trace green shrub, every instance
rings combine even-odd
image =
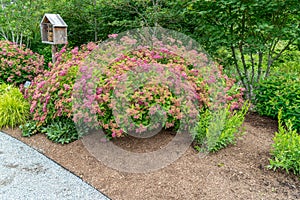
[[[272,76],[258,84],[258,86],[255,92],[256,95],[255,100],[255,107],[257,111],[260,115],[268,116],[273,118],[277,118],[279,110],[282,108],[282,118],[285,123],[289,120],[293,123],[293,127],[299,131],[300,131],[300,77],[296,74],[289,74],[283,73],[280,75]]]
[[[0,86],[0,128],[7,127],[15,128],[18,125],[25,123],[26,121],[29,117],[29,103],[24,99],[22,94],[19,89],[10,85],[2,84]]]
[[[286,170],[286,172],[292,171],[295,175],[300,175],[300,136],[294,128],[293,130],[293,125],[291,121],[292,120],[288,120],[285,128],[284,126],[281,119],[282,115],[281,116],[281,111],[279,111],[278,118],[278,132],[275,133],[275,137],[273,138],[274,144],[273,143],[273,148],[271,151],[272,159],[270,159],[270,164],[268,167],[275,170],[279,168]]]
[[[28,49],[23,46],[19,46],[11,42],[7,41],[0,41],[0,83],[7,83],[17,85],[23,84],[27,81],[31,81],[35,77],[43,72],[44,68],[44,61],[43,57],[36,53],[34,53],[29,49]]]
[[[195,148],[200,151],[207,150],[211,152],[215,152],[230,145],[235,143],[237,137],[241,127],[244,121],[245,116],[248,110],[250,104],[247,101],[240,110],[236,110],[232,111],[230,110],[230,106],[225,107],[214,112],[212,112],[208,109],[201,112],[198,124],[192,132],[195,144]]]
[[[272,74],[275,75],[277,75],[283,73],[297,74],[300,75],[300,52],[297,46],[293,45],[295,46],[290,46],[290,49],[286,51],[280,56],[278,60],[275,61],[274,66],[274,70],[272,70]]]

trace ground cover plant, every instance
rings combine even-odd
[[[44,65],[43,56],[33,52],[29,49],[9,41],[0,40],[0,83],[8,83],[16,85],[20,85],[25,83],[27,81],[31,81],[37,75],[42,73],[44,69]]]

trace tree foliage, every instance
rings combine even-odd
[[[295,43],[299,37],[300,29],[299,25],[300,17],[300,11],[299,2],[295,0],[251,0],[247,1],[243,0],[227,0],[209,1],[197,0],[189,3],[185,12],[186,16],[194,19],[192,24],[196,27],[192,33],[204,47],[208,50],[210,54],[219,59],[219,61],[226,65],[231,65],[235,67],[236,73],[239,77],[243,85],[248,90],[248,98],[251,98],[254,84],[269,75],[271,68],[273,64],[291,44]]]

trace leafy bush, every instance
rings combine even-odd
[[[13,86],[4,84],[1,84],[0,87],[0,128],[7,127],[15,128],[18,125],[25,123],[26,121],[29,117],[29,103],[24,99],[22,94],[19,89]]]
[[[43,69],[44,61],[43,57],[35,53],[34,53],[29,49],[22,46],[18,46],[18,45],[8,41],[0,41],[0,83],[8,83],[18,85],[23,84],[27,81],[31,81],[34,77],[43,72],[44,68]]]
[[[209,100],[212,93],[216,93],[226,102],[231,102],[233,107],[238,108],[242,103],[242,89],[235,86],[233,80],[222,74],[222,67],[212,66],[211,79],[206,80],[201,73],[190,63],[180,56],[166,48],[161,48],[139,47],[138,49],[123,54],[112,62],[103,70],[93,71],[93,66],[83,66],[80,70],[82,79],[73,86],[79,91],[83,90],[83,96],[79,96],[75,99],[82,100],[76,103],[75,110],[80,112],[74,114],[74,119],[77,123],[82,121],[86,123],[98,121],[95,125],[100,125],[106,132],[108,137],[112,138],[122,136],[128,133],[135,133],[142,134],[160,127],[177,129],[180,125],[180,120],[196,119],[195,110],[202,107],[208,107],[213,103]],[[197,105],[185,104],[181,102],[182,96],[195,97],[198,101]],[[213,84],[220,84],[223,90],[218,92],[213,91]],[[97,74],[97,81],[87,81],[87,75],[92,75]],[[95,113],[98,118],[89,119],[89,113]],[[182,80],[188,82],[188,85],[182,84],[175,85]],[[187,124],[192,125],[195,121],[185,121]],[[199,53],[197,56],[206,58],[204,54]],[[189,93],[190,90],[195,91],[193,94]],[[96,54],[94,60],[99,59]],[[98,105],[93,104],[96,99]],[[113,114],[117,110],[118,115]],[[123,40],[130,40],[128,37]],[[114,43],[109,43],[112,47]]]
[[[65,120],[73,119],[77,124],[95,122],[93,128],[103,127],[108,138],[119,137],[133,131],[141,134],[154,129],[161,125],[165,128],[172,128],[177,129],[180,125],[180,120],[193,118],[197,119],[195,109],[202,107],[210,107],[212,95],[219,95],[224,103],[230,103],[233,109],[239,108],[243,102],[242,98],[243,90],[234,85],[234,80],[222,74],[222,68],[216,65],[212,66],[210,74],[205,73],[211,78],[204,78],[202,72],[196,69],[181,56],[164,48],[157,49],[146,47],[140,47],[133,51],[126,52],[110,62],[105,67],[103,71],[95,69],[100,65],[92,61],[105,59],[96,57],[100,55],[90,53],[97,46],[92,43],[81,47],[80,52],[77,47],[68,53],[65,47],[58,55],[57,61],[46,74],[37,76],[25,93],[31,104],[30,111],[33,115],[33,119],[38,127],[46,127],[43,132],[51,131],[49,138],[55,141],[62,142],[59,138],[68,135],[77,138],[71,134],[59,132],[58,128],[62,129],[63,124],[56,119]],[[219,84],[223,91],[214,91],[211,85]],[[197,102],[186,103],[189,98],[196,98]],[[200,53],[195,56],[201,56],[206,59],[205,55]],[[114,109],[118,110],[118,115],[114,115]],[[178,81],[187,82],[182,84],[178,86]],[[92,63],[83,62],[84,58]],[[189,125],[195,122],[185,121]],[[143,76],[143,72],[147,72],[147,76]],[[110,48],[114,43],[109,43]],[[120,44],[117,48],[121,50]],[[91,115],[96,118],[91,119]],[[78,91],[80,94],[73,93]],[[105,53],[114,53],[110,51]]]
[[[195,148],[200,151],[207,150],[211,152],[215,152],[231,144],[235,143],[237,135],[244,121],[245,116],[248,110],[250,104],[247,101],[240,110],[235,110],[231,111],[229,106],[223,108],[215,112],[213,112],[207,109],[202,111],[199,117],[199,121],[192,133],[194,140],[195,144]]]
[[[261,115],[269,116],[273,118],[277,118],[279,110],[282,108],[282,118],[285,123],[289,120],[293,123],[293,127],[299,131],[300,131],[300,86],[299,81],[300,83],[300,77],[296,74],[289,74],[283,73],[276,76],[272,76],[258,84],[257,90],[255,91],[256,95],[255,100],[256,108],[257,112]]]
[[[300,52],[297,46],[294,45],[290,47],[289,50],[285,51],[280,58],[276,61],[275,60],[274,69],[272,73],[272,74],[276,75],[281,73],[298,74],[299,76],[300,72]]]
[[[271,150],[272,159],[270,159],[270,164],[268,167],[275,170],[279,168],[286,170],[286,172],[292,171],[295,175],[300,175],[300,136],[294,128],[293,130],[293,125],[291,121],[292,120],[287,120],[286,127],[286,129],[284,126],[281,119],[282,117],[281,111],[279,111],[278,118],[278,132],[275,133],[275,137],[273,138],[274,142],[272,152]]]

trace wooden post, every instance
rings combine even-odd
[[[55,55],[58,50],[58,49],[57,45],[53,44],[55,45],[52,45],[52,62],[55,63],[56,61]]]

